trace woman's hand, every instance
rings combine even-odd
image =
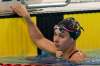
[[[27,10],[25,6],[19,3],[16,3],[11,6],[12,11],[18,14],[18,15],[23,17],[30,16],[30,15]]]

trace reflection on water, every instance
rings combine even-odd
[[[45,56],[41,55],[33,58],[34,57],[30,57],[30,59],[26,57],[6,57],[0,58],[0,63],[5,63],[5,64],[9,63],[14,64],[36,64],[34,63],[43,64],[49,64],[50,66],[54,65],[55,66],[83,66],[81,65],[86,66],[90,65],[91,66],[91,65],[95,66],[96,65],[100,65],[100,52],[98,51],[94,51],[96,52],[87,52],[87,53],[89,57],[89,59],[88,57],[85,61],[78,63],[80,64],[75,65],[77,64],[72,63],[61,58],[60,59],[55,57],[51,55]]]
[[[100,49],[96,49],[98,50],[88,51],[86,53],[88,56],[88,58],[84,61],[79,64],[84,65],[88,65],[86,64],[91,65],[100,65]]]
[[[52,66],[67,66],[65,65],[70,66],[76,66],[76,65],[69,62],[63,59],[59,59],[53,56],[46,57],[40,56],[39,56],[29,59],[25,57],[20,57],[14,58],[16,57],[11,57],[7,58],[9,57],[2,58],[0,59],[0,63],[7,64],[43,64],[41,65],[46,64]]]

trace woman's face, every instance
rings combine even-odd
[[[72,43],[71,39],[72,39],[67,31],[63,31],[62,33],[59,29],[54,29],[54,36],[53,37],[54,43],[56,46],[57,47],[61,50],[68,49],[66,48],[70,47],[71,41]]]

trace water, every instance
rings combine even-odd
[[[96,65],[100,66],[100,49],[98,49],[91,51],[87,51],[86,54],[87,54],[89,58],[88,58],[84,61],[81,62],[80,65],[91,65],[95,66]]]
[[[53,65],[56,66],[100,66],[100,52],[98,51],[93,51],[91,52],[85,52],[88,54],[89,58],[88,58],[84,61],[80,62],[79,64],[75,64],[65,60],[62,58],[57,58],[52,55],[53,54],[48,55],[50,54],[46,55],[42,55],[32,58],[34,57],[30,57],[30,59],[26,57],[6,57],[0,58],[0,63],[9,64],[37,64],[35,63],[42,64],[47,64],[51,66]]]

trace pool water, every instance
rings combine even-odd
[[[98,49],[91,51],[87,51],[86,54],[87,54],[89,58],[88,58],[84,61],[79,64],[84,65],[91,65],[95,66],[96,65],[100,66],[100,49]]]
[[[53,55],[49,55],[45,56],[47,55],[42,55],[35,57],[30,57],[30,59],[27,57],[4,57],[0,58],[0,63],[11,64],[36,64],[34,63],[43,64],[50,64],[48,65],[52,66],[52,64],[55,64],[55,66],[100,66],[100,51],[99,53],[100,50],[95,50],[97,51],[89,51],[85,53],[90,57],[88,58],[84,61],[80,62],[79,64],[75,64],[65,60],[63,58],[59,58],[61,59],[54,57]]]

